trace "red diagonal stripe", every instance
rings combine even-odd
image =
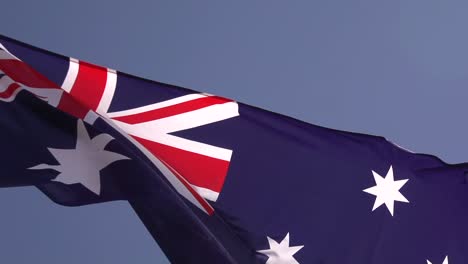
[[[39,73],[27,64],[23,62],[18,60],[8,59],[0,60],[0,70],[4,72],[7,75],[13,80],[17,82],[30,87],[39,88],[55,88],[60,89],[57,85]]]
[[[90,109],[95,110],[99,104],[104,91],[107,79],[107,70],[106,68],[94,65],[84,62],[80,61],[78,74],[74,84],[73,85],[70,93],[72,96],[74,98],[84,105]]]
[[[194,185],[212,190],[219,193],[223,186],[229,165],[228,161],[221,160],[191,152],[165,145],[159,143],[136,137],[133,137],[138,141],[154,155],[166,162],[178,172],[189,182]]]
[[[208,97],[200,98],[170,106],[165,107],[141,113],[125,116],[112,118],[129,124],[135,124],[150,121],[167,117],[183,113],[192,111],[216,104],[220,104],[232,101],[231,100],[224,98],[216,96],[210,96]]]

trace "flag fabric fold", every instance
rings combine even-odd
[[[0,176],[0,187],[35,185],[58,204],[73,206],[117,200],[127,200],[172,263],[265,263],[269,264],[322,263],[465,263],[468,259],[468,230],[464,227],[468,220],[468,187],[466,183],[467,164],[447,164],[435,156],[413,153],[394,144],[381,137],[328,129],[221,97],[144,79],[33,47],[0,35],[0,124],[1,160],[4,170]]]

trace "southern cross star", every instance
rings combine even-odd
[[[61,182],[65,184],[72,184],[79,183],[94,193],[99,195],[101,191],[100,175],[100,171],[112,163],[119,160],[130,159],[120,154],[104,150],[106,146],[113,138],[107,134],[100,134],[91,139],[82,120],[78,120],[77,125],[77,139],[75,149],[61,149],[47,148],[59,163],[59,165],[40,164],[30,168],[34,170],[49,169],[53,169],[61,173],[52,181]]]
[[[267,237],[270,248],[271,249],[261,250],[256,251],[269,257],[265,264],[299,264],[299,262],[292,256],[305,246],[304,245],[289,247],[289,234],[288,232],[284,239],[279,243],[269,237]]]
[[[449,264],[448,260],[448,256],[446,256],[442,264]],[[433,263],[428,260],[427,261],[427,264],[431,264]]]
[[[393,217],[394,211],[394,202],[397,201],[409,203],[409,201],[401,194],[399,190],[405,185],[408,179],[399,180],[395,181],[392,166],[390,166],[389,170],[384,178],[374,171],[372,171],[376,185],[373,187],[363,190],[363,191],[376,196],[376,199],[372,211],[373,211],[379,207],[384,203]]]

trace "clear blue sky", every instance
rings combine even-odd
[[[49,0],[33,1],[14,0],[1,2],[0,33],[46,49],[140,76],[223,96],[295,117],[316,124],[339,129],[381,135],[413,151],[435,154],[449,162],[468,162],[468,37],[466,33],[468,1],[412,0],[372,1],[341,0],[313,1],[155,1],[53,1]],[[54,204],[36,189],[32,188],[0,189],[0,263],[114,263],[169,263],[126,202],[118,202],[74,208],[67,208]]]

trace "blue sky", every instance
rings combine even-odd
[[[143,77],[223,96],[295,117],[314,124],[345,130],[380,135],[413,151],[434,154],[449,162],[468,162],[467,138],[468,132],[467,112],[468,84],[468,37],[466,33],[468,2],[420,0],[406,1],[368,1],[346,0],[311,1],[157,1],[30,1],[14,0],[1,3],[0,33],[46,49]],[[0,262],[8,263],[169,263],[126,202],[117,202],[74,208],[66,208],[53,203],[37,190],[30,188],[0,189]]]

